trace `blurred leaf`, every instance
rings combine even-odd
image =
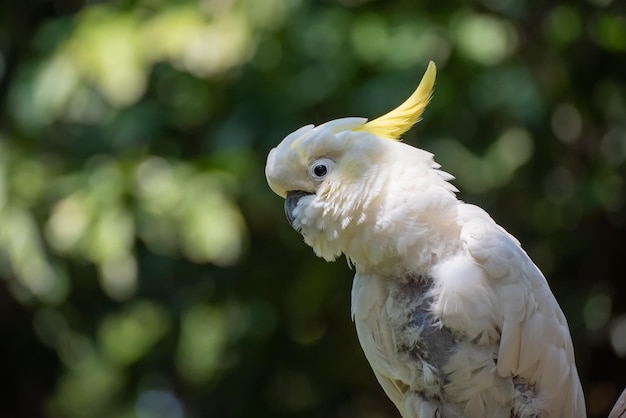
[[[575,345],[578,367],[588,400],[590,418],[606,416],[626,373],[624,357],[623,241],[626,224],[626,60],[626,29],[622,3],[612,0],[540,3],[495,0],[438,2],[344,0],[319,2],[280,0],[143,0],[104,2],[0,3],[0,281],[1,330],[0,369],[7,384],[0,395],[0,416],[85,418],[300,417],[392,418],[398,415],[377,384],[360,350],[350,318],[350,272],[343,263],[327,264],[315,257],[284,219],[282,202],[268,189],[263,172],[267,151],[299,126],[347,116],[376,117],[406,98],[431,58],[439,66],[435,94],[422,120],[404,139],[425,149],[451,174],[463,200],[479,204],[518,238],[544,272],[567,317]]]
[[[189,308],[182,318],[182,330],[176,354],[176,363],[179,373],[187,380],[192,383],[201,384],[210,380],[221,366],[227,339],[227,325],[225,315],[222,309],[205,305],[194,305]]]
[[[156,303],[145,300],[135,301],[122,311],[104,318],[99,329],[99,339],[106,357],[118,365],[126,366],[136,362],[145,356],[148,351],[169,331],[169,320],[167,312],[164,308]]]

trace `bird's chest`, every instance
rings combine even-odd
[[[437,296],[432,287],[432,279],[425,277],[419,277],[409,276],[405,281],[393,284],[390,287],[383,317],[387,318],[390,327],[397,342],[397,350],[400,356],[406,355],[416,363],[427,364],[432,371],[438,374],[443,380],[442,369],[457,346],[457,341],[450,330],[442,325],[441,321],[433,312],[432,307]]]
[[[458,342],[452,332],[441,324],[439,320],[432,312],[432,306],[437,296],[432,288],[432,280],[427,277],[415,276],[408,276],[400,279],[374,281],[370,278],[364,278],[364,283],[356,284],[353,293],[353,301],[355,320],[359,337],[367,358],[376,372],[396,381],[400,381],[414,391],[421,393],[428,398],[441,396],[448,379],[444,370],[450,358],[457,350]]]

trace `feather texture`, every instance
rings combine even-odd
[[[269,155],[265,172],[271,189],[284,198],[289,192],[288,219],[318,256],[331,261],[343,254],[356,269],[352,292],[352,313],[359,341],[379,383],[404,418],[464,417],[473,418],[585,418],[586,411],[567,322],[542,273],[523,250],[517,240],[494,222],[484,210],[456,199],[456,188],[448,182],[454,178],[441,170],[431,154],[395,140],[418,120],[431,95],[436,70],[432,62],[414,94],[404,103],[386,115],[367,123],[361,118],[343,118],[315,127],[307,126],[286,137]]]
[[[377,378],[404,418],[419,418],[437,410],[444,417],[538,417],[573,418],[585,416],[585,405],[566,321],[544,278],[515,240],[477,207],[459,203],[456,220],[459,226],[458,247],[434,263],[426,271],[432,279],[432,286],[426,291],[407,292],[406,282],[412,275],[390,278],[358,271],[353,286],[353,314],[360,342]],[[423,329],[406,330],[413,303],[422,299],[427,295],[431,302],[425,307],[440,325],[434,331],[448,330],[454,337],[454,342],[437,339],[437,348],[447,353],[445,362],[430,368],[419,359],[405,356],[407,340],[415,348],[434,338],[431,331]],[[442,380],[432,379],[431,375],[440,373],[447,377]]]

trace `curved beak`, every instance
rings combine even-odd
[[[293,213],[300,199],[305,196],[312,195],[313,193],[301,191],[289,191],[286,196],[285,201],[284,207],[286,216],[291,226],[299,232],[299,229],[295,228],[293,224],[295,219],[295,217]]]

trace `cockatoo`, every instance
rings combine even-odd
[[[417,122],[431,97],[436,73],[435,65],[431,61],[416,91],[399,107],[372,121],[354,117],[338,119],[317,126],[307,125],[286,136],[269,154],[265,171],[269,187],[285,200],[286,218],[318,256],[330,262],[343,254],[356,271],[352,289],[352,314],[360,344],[382,388],[404,418],[459,417],[479,418],[586,417],[585,405],[566,319],[542,274],[516,240],[479,207],[457,200],[451,175],[441,170],[432,154],[399,141],[401,135]]]

